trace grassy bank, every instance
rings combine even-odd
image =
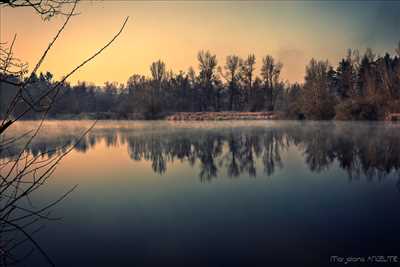
[[[271,120],[280,118],[276,113],[270,112],[178,112],[180,113],[175,113],[166,117],[166,120],[177,121],[186,121],[184,120],[190,121],[213,120],[218,120],[216,121],[223,120]]]
[[[68,114],[59,114],[56,116],[50,116],[46,119],[55,120],[125,120],[158,120],[181,121],[211,121],[234,120],[266,120],[285,119],[283,115],[279,113],[269,112],[243,112],[224,111],[220,112],[183,112],[161,113],[151,116],[148,114],[137,113],[121,114],[110,112],[90,113]],[[25,119],[30,120],[40,119],[40,117],[28,117]]]

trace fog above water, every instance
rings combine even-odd
[[[26,150],[26,153],[36,156],[50,157],[68,149],[80,139],[74,150],[81,153],[87,153],[103,142],[106,148],[115,147],[126,147],[126,155],[118,155],[122,157],[128,155],[132,161],[149,161],[153,171],[161,175],[168,172],[168,166],[176,161],[185,162],[192,166],[199,162],[199,168],[195,167],[199,179],[205,182],[221,176],[238,177],[245,174],[251,177],[272,176],[277,169],[285,168],[285,162],[282,158],[282,153],[291,149],[296,151],[297,160],[302,160],[312,172],[322,172],[337,163],[348,175],[349,180],[364,177],[370,180],[377,179],[379,180],[391,175],[399,178],[400,158],[400,125],[392,123],[341,122],[247,121],[207,122],[175,122],[155,121],[151,122],[107,121],[97,122],[95,128],[82,138],[82,133],[92,125],[92,121],[48,121],[44,126],[39,135]],[[10,135],[19,135],[34,127],[38,122],[21,122],[10,131]],[[17,144],[0,150],[0,158],[11,158],[19,153],[22,148]],[[115,157],[109,161],[119,161]]]

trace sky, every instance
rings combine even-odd
[[[107,81],[125,83],[132,74],[150,75],[149,67],[152,62],[161,59],[166,63],[167,69],[176,72],[180,70],[186,71],[191,66],[198,70],[197,55],[199,50],[208,50],[217,55],[219,65],[223,66],[227,55],[236,54],[243,58],[253,52],[256,56],[258,74],[262,57],[271,55],[283,63],[282,80],[292,82],[303,82],[305,67],[311,58],[327,60],[334,65],[345,55],[348,48],[358,48],[362,53],[368,46],[378,54],[393,53],[400,38],[400,1],[283,1],[277,2],[269,1],[119,1],[82,1],[77,7],[79,15],[73,17],[67,27],[50,52],[40,70],[52,72],[57,80],[109,41],[119,29],[125,17],[130,17],[127,25],[120,37],[98,57],[76,73],[69,80],[73,85],[80,81],[86,81],[99,85]],[[64,21],[66,17],[60,16],[45,22],[29,8],[19,8],[15,9],[2,7],[0,11],[0,42],[10,42],[16,33],[17,37],[14,51],[16,56],[33,67]]]

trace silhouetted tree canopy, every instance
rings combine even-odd
[[[269,55],[262,58],[260,70],[255,68],[256,58],[252,53],[244,60],[236,55],[229,55],[222,67],[218,66],[217,56],[208,51],[200,51],[197,56],[198,62],[198,71],[191,67],[186,71],[167,71],[167,64],[159,59],[150,65],[151,78],[137,73],[128,78],[126,84],[105,83],[102,87],[82,81],[73,86],[65,82],[61,86],[59,98],[49,112],[49,116],[70,118],[77,117],[83,118],[122,119],[155,119],[174,112],[222,111],[273,111],[282,118],[328,120],[332,119],[349,120],[383,120],[388,113],[400,112],[400,55],[376,56],[371,49],[367,49],[363,55],[356,50],[349,50],[344,58],[339,61],[336,67],[323,60],[312,59],[305,69],[305,79],[303,84],[283,82],[280,77],[284,65]],[[50,72],[31,76],[35,83],[26,88],[26,98],[33,99],[37,98],[41,92],[58,83]],[[14,89],[13,84],[24,82],[23,78],[7,73],[7,83],[0,88],[0,116],[5,113],[5,109]],[[36,118],[33,110],[27,117]],[[23,102],[18,109],[24,110]],[[396,51],[400,52],[400,46]]]

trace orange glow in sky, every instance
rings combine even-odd
[[[149,75],[149,67],[152,62],[160,59],[166,62],[167,68],[177,72],[181,70],[185,71],[191,66],[197,69],[197,52],[202,49],[209,50],[217,55],[219,65],[223,66],[226,56],[234,53],[244,58],[250,53],[255,53],[257,60],[257,73],[259,73],[261,58],[269,53],[284,64],[282,78],[291,82],[303,80],[305,66],[311,58],[327,59],[335,65],[346,53],[346,49],[350,47],[364,49],[366,45],[352,34],[359,31],[362,17],[350,21],[346,18],[338,19],[346,6],[332,7],[327,3],[289,1],[279,2],[266,1],[246,2],[163,2],[109,1],[104,2],[86,1],[78,5],[79,16],[73,17],[66,29],[49,54],[41,70],[54,72],[56,78],[60,78],[106,43],[119,29],[125,17],[130,15],[130,20],[121,36],[102,54],[69,79],[73,85],[79,80],[92,82],[101,86],[105,81],[116,81],[124,84],[133,73]],[[16,32],[17,36],[15,55],[33,66],[57,31],[65,17],[55,17],[50,22],[42,20],[28,8],[17,9],[1,8],[0,35],[2,42],[11,41]],[[377,43],[375,48],[395,47],[395,43],[384,45]]]

